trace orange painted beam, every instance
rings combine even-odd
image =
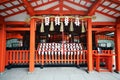
[[[0,5],[4,4],[2,3],[7,3],[11,1],[16,1],[14,0],[0,0]]]
[[[120,1],[118,0],[105,0],[108,1],[119,5]]]
[[[3,19],[4,19],[1,15],[0,18],[0,24],[1,26],[4,22]]]
[[[20,27],[16,28],[6,28],[6,31],[30,31],[30,28],[23,28]]]
[[[27,0],[22,0],[25,6],[26,6],[27,12],[31,15],[29,16],[34,16],[35,14],[34,15],[34,10],[30,4]]]
[[[27,23],[23,21],[8,21],[7,20],[6,25],[25,25]]]
[[[115,46],[116,58],[116,71],[120,73],[120,17],[117,21],[117,23],[115,33]]]
[[[63,0],[59,0],[60,12],[63,12]],[[58,13],[62,16],[64,14],[62,13]]]
[[[10,0],[0,0],[0,3],[3,3],[8,1]]]
[[[63,12],[59,11],[54,11],[50,12],[52,11],[40,10],[42,11],[37,11],[36,12],[35,11],[36,15],[49,14],[57,15],[61,14],[66,15],[78,14],[79,15],[84,16],[86,12],[82,11],[61,11]]]
[[[6,35],[7,38],[5,39],[12,39],[14,38],[19,39],[23,39],[23,35],[22,37],[21,34],[17,33],[7,33],[7,37]]]
[[[101,3],[102,2],[104,1],[102,0],[96,0],[95,3],[92,4],[92,5],[88,11],[89,12],[86,14],[91,16],[92,14],[93,16],[96,10],[99,6]]]
[[[92,31],[115,31],[115,28],[92,28]]]
[[[99,25],[104,26],[115,26],[117,24],[114,22],[92,22],[92,25],[95,26]]]
[[[6,26],[4,21],[2,25],[0,25],[1,26],[0,33],[0,73],[1,73],[5,71],[5,62],[6,48],[6,31],[5,30]]]
[[[34,61],[35,47],[35,31],[36,23],[34,19],[31,19],[30,24],[30,51],[29,64],[29,72],[33,72],[34,70]]]
[[[93,57],[92,53],[93,55],[92,50],[92,20],[90,19],[87,20],[88,25],[87,38],[87,51],[88,51],[87,55],[88,53],[87,57],[88,61],[87,59],[88,64],[87,62],[88,66],[88,72],[91,72],[93,69]]]

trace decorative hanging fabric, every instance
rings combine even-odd
[[[85,31],[84,21],[82,19],[82,31],[80,32],[84,33]]]
[[[68,26],[69,20],[68,16],[67,15],[64,20],[65,26]]]
[[[72,20],[71,19],[70,27],[70,31],[74,31],[73,24]]]
[[[50,18],[49,17],[45,17],[45,25],[48,26],[49,24]]]
[[[44,24],[42,19],[41,27],[40,28],[40,32],[44,32]]]
[[[64,30],[64,27],[63,22],[61,22],[60,31],[61,32],[65,31]]]
[[[55,25],[60,25],[60,18],[61,17],[57,16],[55,18]]]
[[[54,31],[54,26],[53,21],[51,21],[50,30],[50,31]]]
[[[80,22],[78,17],[76,17],[75,20],[75,25],[78,26],[80,25]]]

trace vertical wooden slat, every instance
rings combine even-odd
[[[53,51],[52,58],[52,63],[54,63],[54,53]]]
[[[80,61],[79,57],[78,50],[77,53],[77,65],[79,65],[79,59]]]
[[[22,52],[21,51],[23,50],[19,51],[19,63],[21,64],[22,63],[21,58],[22,60],[22,53],[21,55]]]
[[[10,51],[10,65],[12,62],[12,51]]]
[[[23,51],[23,63],[27,62],[25,61],[26,51]]]
[[[26,64],[30,63],[28,62],[29,58],[29,50],[24,50],[26,51],[26,55],[25,58]]]
[[[72,59],[73,55],[71,52],[70,57],[71,65],[73,63]]]
[[[9,54],[7,50],[6,53],[5,65],[6,67],[8,64],[8,60],[9,62],[8,57],[9,59]]]
[[[44,54],[41,54],[42,58],[41,56],[42,62],[43,63],[41,63],[43,67],[44,63]]]
[[[58,52],[58,62],[60,65],[60,52]]]
[[[49,61],[49,65],[51,62],[51,56],[49,51],[48,53]]]
[[[18,51],[16,51],[16,62],[18,65]]]
[[[55,51],[55,63],[57,63],[57,51]]]

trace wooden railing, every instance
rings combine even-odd
[[[44,52],[45,53],[39,52],[42,54],[38,54],[38,52],[36,49],[34,58],[35,64],[43,64],[41,65],[48,64],[77,64],[75,65],[83,64],[87,62],[87,50],[83,50],[81,51],[83,52],[78,54],[78,50],[74,51],[64,51],[64,53],[61,53],[61,50],[60,52],[58,51],[51,53],[51,52],[49,53],[48,51]],[[6,59],[6,65],[11,64],[28,64],[29,62],[30,53],[29,50],[7,50]],[[112,54],[112,51],[110,50],[102,50],[102,53],[105,54]],[[98,51],[97,50],[93,50],[93,54],[98,54]],[[80,49],[79,52],[81,52]]]
[[[84,49],[81,55],[81,53],[77,54],[78,51],[75,52],[71,51],[72,52],[68,51],[70,52],[66,51],[66,52],[62,54],[61,52],[57,52],[57,51],[52,53],[50,52],[51,53],[46,52],[39,54],[38,53],[37,49],[35,52],[35,56],[34,59],[36,60],[34,60],[36,64],[43,64],[41,65],[48,64],[75,64],[80,65],[78,64],[86,63],[87,59],[86,60],[87,51],[85,50]],[[30,55],[29,50],[7,50],[6,61],[6,65],[11,64],[27,64],[29,63],[29,59]]]
[[[78,65],[82,63],[86,63],[87,59],[86,61],[86,57],[87,51],[85,50],[84,49],[83,54],[77,54],[77,50],[76,52],[72,52],[68,51],[70,52],[65,51],[62,55],[61,52],[56,51],[52,53],[50,53],[47,51],[43,53],[44,54],[38,54],[38,51],[35,52],[35,63],[41,63],[42,65],[47,64],[77,64]],[[42,51],[40,52],[42,53]]]
[[[6,59],[8,62],[8,64],[18,64],[25,63],[29,63],[29,50],[7,50],[7,57],[6,58],[8,59]]]

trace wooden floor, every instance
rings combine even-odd
[[[28,68],[13,68],[9,70],[6,70],[6,72],[0,75],[0,80],[120,80],[120,74],[118,74],[114,72],[110,73],[112,72],[99,72],[93,71],[92,73],[88,73],[86,72],[86,68],[82,68],[70,67],[46,67],[42,69],[38,68],[35,68],[35,71],[32,73],[28,73]]]

